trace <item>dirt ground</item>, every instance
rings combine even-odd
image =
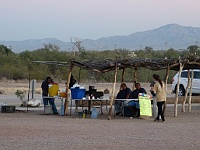
[[[0,127],[1,131],[0,138],[0,150],[41,150],[65,149],[72,150],[76,149],[81,150],[96,149],[114,150],[123,149],[127,149],[157,150],[161,149],[166,150],[186,150],[191,149],[196,150],[200,150],[200,132],[199,128],[200,124],[200,105],[194,106],[193,112],[187,113],[178,112],[178,118],[173,117],[173,110],[169,105],[167,108],[167,112],[165,116],[167,122],[154,122],[152,118],[146,120],[144,119],[131,119],[127,117],[116,116],[113,120],[107,120],[108,115],[100,115],[98,119],[92,119],[87,115],[87,119],[81,119],[81,116],[70,116],[48,115],[43,115],[43,110],[30,110],[27,114],[26,112],[18,111],[15,113],[0,113]]]
[[[66,149],[71,150],[78,149],[85,150],[92,149],[96,150],[101,149],[109,150],[129,149],[156,150],[160,149],[167,150],[171,149],[178,150],[186,150],[191,149],[196,150],[200,150],[200,129],[199,131],[200,124],[200,103],[192,104],[192,112],[185,112],[187,113],[180,112],[182,106],[178,105],[178,117],[174,118],[174,109],[173,104],[168,104],[167,107],[165,116],[166,122],[154,122],[153,118],[141,119],[131,119],[128,117],[115,116],[112,120],[107,120],[108,116],[106,110],[104,109],[104,115],[99,115],[99,119],[91,119],[88,114],[86,119],[82,119],[81,116],[74,115],[70,116],[50,115],[43,115],[43,107],[29,109],[28,114],[25,107],[24,109],[20,108],[14,113],[0,113],[0,150],[41,150]],[[0,90],[4,90],[5,94],[0,94],[0,102],[8,102],[11,104],[19,104],[19,101],[13,93],[17,90],[28,90],[28,83],[25,81],[1,81],[1,85]],[[103,90],[106,88],[111,89],[113,84],[105,84],[99,83],[94,86],[99,90]],[[149,83],[142,83],[142,86],[149,90]],[[39,92],[41,83],[37,83],[36,88]],[[169,92],[167,97],[173,97]],[[89,84],[81,85],[82,86],[88,87]],[[129,88],[133,85],[128,83]],[[64,85],[59,87],[64,89]],[[117,83],[117,88],[120,86]],[[170,92],[170,85],[168,90]]]
[[[27,96],[28,91],[29,83],[28,85],[28,80],[16,80],[11,80],[1,79],[0,82],[1,83],[0,90],[0,96],[3,95],[8,95],[12,96],[16,95],[14,94],[17,90],[26,91],[26,98]],[[95,87],[97,90],[98,91],[103,91],[107,88],[110,92],[110,93],[112,92],[113,84],[114,83],[80,83],[80,86],[85,87],[88,91],[88,89],[90,85]],[[172,85],[170,84],[168,84],[167,89],[167,103],[172,104],[174,104],[175,100],[175,94],[172,94]],[[41,82],[43,81],[37,81],[36,86],[36,92],[37,94],[41,94]],[[141,83],[141,86],[146,89],[146,90],[150,95],[149,89],[150,91],[150,84],[148,83]],[[192,103],[200,103],[200,96],[193,96],[192,99]],[[61,81],[63,82],[58,82],[59,84],[59,88],[60,90],[64,90],[65,88],[65,81]],[[117,83],[116,86],[115,95],[116,95],[119,89],[120,85],[120,83]],[[133,83],[126,83],[128,87],[132,89],[133,85]],[[179,104],[181,104],[184,99],[184,97],[179,97]],[[1,102],[1,98],[0,100]]]

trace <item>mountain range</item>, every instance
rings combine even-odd
[[[142,49],[146,47],[146,46],[151,47],[155,50],[163,50],[171,48],[178,49],[187,49],[188,46],[193,45],[198,45],[200,41],[200,27],[189,27],[183,26],[176,24],[169,24],[155,29],[142,32],[138,32],[128,35],[119,36],[103,37],[99,39],[95,40],[89,39],[82,40],[81,45],[82,47],[83,45],[86,50],[102,50],[123,49],[127,49],[131,50]],[[21,41],[0,41],[0,43],[12,48],[12,51],[17,52],[21,52],[27,50],[36,50],[44,47],[44,44],[54,44],[60,47],[61,50],[71,51],[74,46],[71,42],[66,42],[59,40],[55,38],[46,38],[44,39],[33,39]]]

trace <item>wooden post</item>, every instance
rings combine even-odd
[[[123,68],[122,74],[122,78],[121,83],[125,82],[124,81],[125,68]]]
[[[123,68],[122,75],[122,77],[120,87],[119,92],[121,89],[121,85],[124,81],[125,68]]]
[[[65,115],[68,114],[68,104],[69,92],[69,88],[70,80],[72,72],[73,65],[71,61],[70,64],[68,73],[68,77],[66,89],[66,93],[65,104],[65,108],[64,113]]]
[[[30,66],[28,70],[29,72],[29,78],[28,91],[28,103],[30,99],[30,85],[31,71],[31,64],[30,62]],[[27,106],[27,114],[28,112],[28,104]]]
[[[190,83],[191,87],[190,85],[190,91],[188,103],[188,112],[191,112],[191,105],[192,91],[193,83],[194,71],[192,69],[191,80],[191,85]]]
[[[132,92],[135,88],[135,84],[137,83],[137,68],[134,68],[134,80],[132,88]]]
[[[79,75],[78,80],[78,84],[80,84],[80,78],[81,70],[81,66],[79,69]]]
[[[112,118],[112,109],[115,98],[114,96],[115,92],[116,83],[117,77],[118,68],[118,64],[117,62],[115,68],[114,81],[112,91],[112,95],[110,104],[109,115],[108,120],[111,120]]]
[[[180,79],[181,73],[184,66],[185,65],[180,62],[180,67],[178,76],[178,80],[176,90],[175,100],[174,111],[174,117],[177,117],[177,111],[178,99],[179,93]]]
[[[167,85],[168,81],[167,83],[168,79],[170,70],[170,68],[169,64],[168,64],[165,77],[166,90],[167,92]]]
[[[166,94],[167,94],[167,83],[168,83],[168,77],[169,77],[170,67],[168,63],[167,70],[166,70],[166,75],[165,75],[165,85],[166,87],[165,86]],[[167,105],[167,103],[165,98],[165,102],[164,101],[163,112],[164,112],[164,115],[166,111],[166,105]],[[165,97],[166,98],[166,97]]]
[[[188,75],[188,80],[186,89],[184,99],[182,103],[182,112],[185,112],[185,105],[188,95],[188,90],[190,86],[191,82],[190,74],[190,70],[188,68],[188,73],[187,77]]]

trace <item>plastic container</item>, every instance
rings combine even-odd
[[[1,106],[1,113],[15,113],[15,106],[3,105],[5,106]]]
[[[91,116],[92,119],[97,119],[99,114],[99,112],[95,109],[97,108],[93,108]]]
[[[52,108],[53,107],[49,105],[45,105],[44,108],[44,114],[53,114]]]
[[[71,98],[74,99],[83,99],[81,98],[85,97],[85,89],[75,88],[71,88]]]
[[[66,92],[60,92],[60,97],[67,97],[67,96]]]
[[[110,94],[104,94],[103,97],[103,99],[108,99],[106,100],[110,99]]]
[[[51,97],[58,96],[58,94],[59,88],[58,83],[51,83],[50,82],[48,91],[49,93],[50,98]]]
[[[3,106],[8,105],[4,102],[0,102],[0,113],[2,108],[1,106]]]
[[[64,116],[64,106],[61,106],[60,111],[59,112],[60,116]]]

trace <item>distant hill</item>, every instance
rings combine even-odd
[[[147,46],[151,47],[156,50],[161,49],[165,50],[171,47],[175,49],[187,49],[188,46],[192,45],[199,44],[200,40],[200,28],[198,27],[188,27],[175,24],[169,24],[159,28],[142,32],[138,32],[125,36],[117,36],[105,37],[95,40],[87,39],[82,41],[82,46],[89,50],[102,50],[119,48],[133,50],[139,49],[143,48]],[[0,41],[0,44],[3,44],[9,47],[11,46],[13,51],[16,52],[21,52],[27,50],[35,50],[44,47],[43,45],[46,44],[53,44],[58,45],[61,49],[62,50],[69,50],[73,47],[72,43],[68,42],[64,42],[54,38],[48,38],[44,39],[40,39],[19,41]]]
[[[200,41],[200,28],[198,27],[188,27],[182,26],[175,24],[169,24],[156,29],[151,30],[147,31],[134,33],[130,35],[126,36],[118,36],[106,37],[96,40],[87,40],[83,41],[83,45],[89,49],[101,49],[105,48],[109,49],[120,48],[125,48],[131,50],[140,49],[149,46],[156,50],[159,49],[164,49],[164,50],[171,47],[175,49],[187,49],[188,46],[193,45]]]
[[[36,50],[40,48],[43,48],[44,46],[44,44],[54,44],[58,46],[63,50],[67,50],[68,48],[72,46],[72,44],[71,43],[67,43],[59,40],[55,38],[46,38],[44,39],[34,39],[19,41],[0,41],[0,44],[3,44],[9,47],[11,46],[12,50],[12,51],[17,52],[21,52],[27,50]]]

